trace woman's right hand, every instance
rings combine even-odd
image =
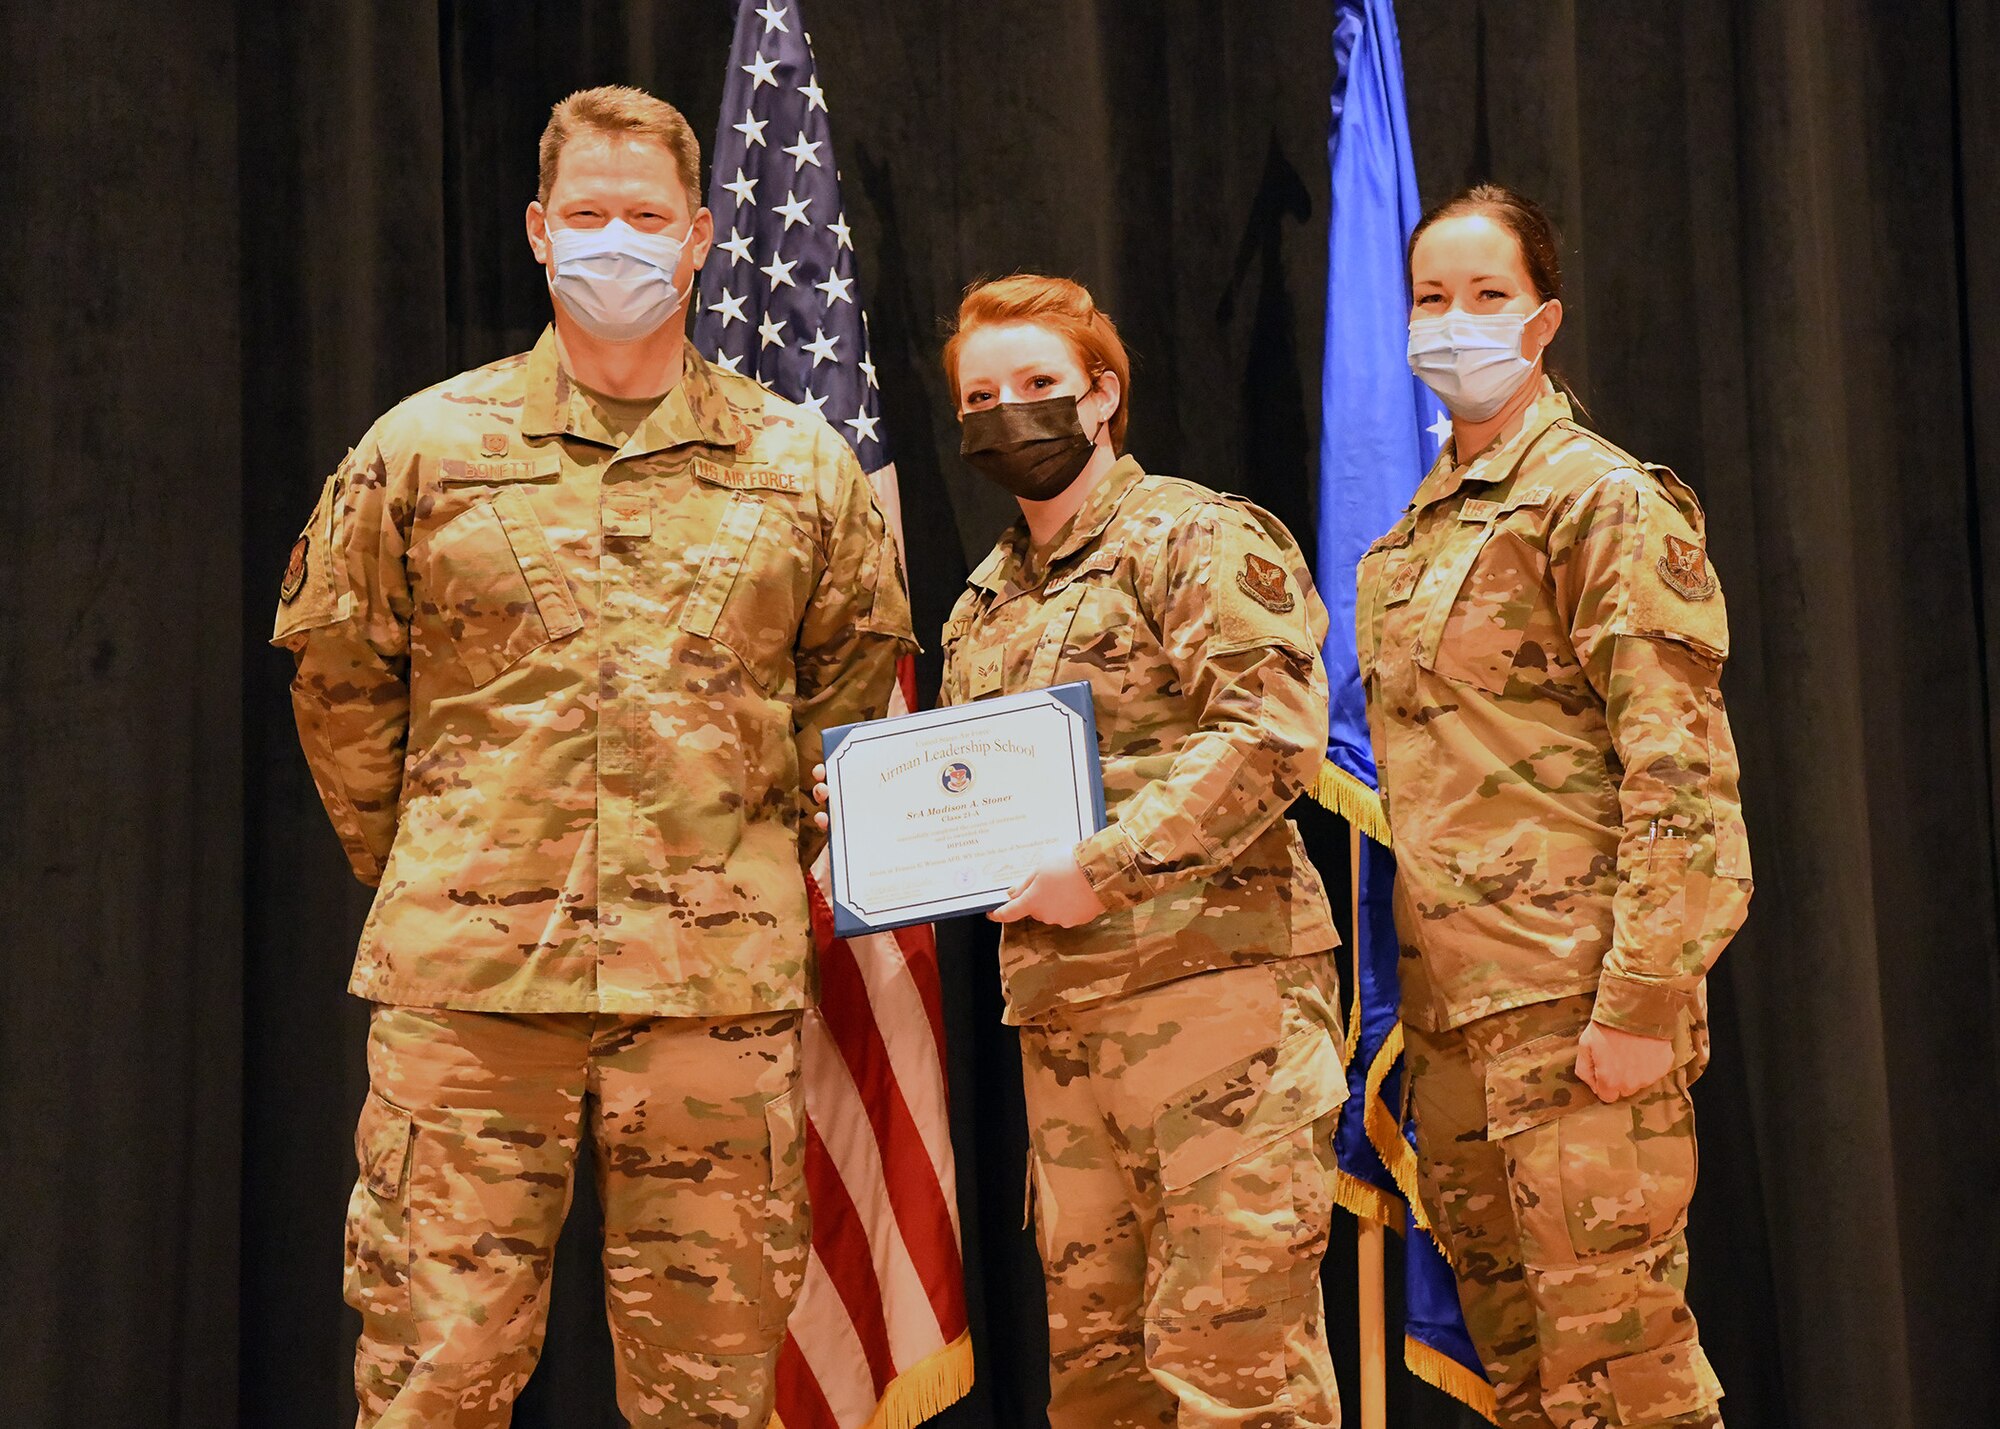
[[[826,766],[822,763],[814,766],[812,772],[813,783],[812,795],[816,804],[827,806],[829,798],[829,791],[826,782]],[[816,825],[821,831],[830,831],[829,814],[824,811],[814,812],[813,818]]]

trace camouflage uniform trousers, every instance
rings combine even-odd
[[[1405,1027],[1423,1205],[1458,1273],[1464,1320],[1497,1392],[1499,1424],[1585,1429],[1685,1426],[1719,1429],[1721,1387],[1702,1350],[1685,1296],[1689,1257],[1683,1230],[1698,1168],[1690,1084],[1703,1065],[1694,1036],[1677,1037],[1677,1069],[1651,1087],[1617,1103],[1602,1103],[1575,1073],[1578,1040],[1590,1019],[1595,998],[1587,994],[1521,1006],[1438,1034]]]
[[[1331,1224],[1332,1125],[1345,1089],[1339,1063],[1339,998],[1331,961],[1322,955],[1224,969],[1065,1009],[1021,1030],[1030,1141],[1030,1185],[1049,1311],[1052,1429],[1111,1429],[1115,1426],[1338,1426],[1339,1407],[1318,1275]]]
[[[604,1220],[603,1260],[620,1410],[636,1426],[758,1426],[770,1419],[777,1352],[805,1271],[809,1225],[796,1088],[802,1013],[710,1019],[573,1014],[501,1014],[376,1005],[367,1049],[371,1088],[356,1132],[360,1175],[349,1208],[345,1295],[364,1318],[355,1372],[362,1429],[503,1429],[542,1349],[553,1255],[571,1197],[574,1161],[587,1122]]]

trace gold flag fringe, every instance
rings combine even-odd
[[[1357,1217],[1381,1224],[1402,1235],[1405,1225],[1402,1204],[1395,1196],[1337,1167],[1330,1176],[1333,1198],[1337,1204]]]
[[[1405,1365],[1412,1374],[1480,1414],[1489,1422],[1497,1424],[1495,1390],[1482,1376],[1471,1371],[1448,1355],[1412,1336],[1405,1335],[1404,1351]]]
[[[975,1379],[972,1347],[968,1330],[947,1346],[902,1373],[888,1385],[865,1429],[911,1429],[943,1411],[968,1393]],[[785,1429],[781,1417],[774,1412],[769,1422],[769,1429]]]
[[[1316,802],[1344,819],[1384,847],[1391,846],[1390,832],[1378,793],[1331,761],[1325,761],[1310,792]]]
[[[1399,1118],[1385,1103],[1381,1094],[1386,1079],[1404,1048],[1404,1026],[1399,1022],[1393,1026],[1377,1051],[1369,1069],[1365,1086],[1364,1126],[1369,1140],[1404,1196],[1412,1204],[1419,1227],[1428,1231],[1430,1227],[1419,1200],[1415,1151],[1403,1137]]]
[[[1415,1151],[1403,1137],[1399,1117],[1382,1101],[1381,1090],[1404,1045],[1404,1029],[1398,1021],[1376,1052],[1365,1080],[1364,1130],[1408,1205],[1415,1224],[1427,1233],[1432,1231],[1418,1192]],[[1325,761],[1310,792],[1314,800],[1384,847],[1394,846],[1379,794],[1331,761]],[[1405,1367],[1417,1377],[1497,1424],[1495,1392],[1485,1379],[1419,1339],[1405,1335]],[[1332,1175],[1334,1200],[1355,1215],[1388,1225],[1401,1234],[1405,1227],[1402,1205],[1394,1196],[1338,1168]],[[1357,978],[1342,1065],[1345,1069],[1358,1050],[1360,1031],[1359,987]],[[1450,1262],[1449,1249],[1433,1238],[1443,1256]]]

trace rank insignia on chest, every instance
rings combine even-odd
[[[506,453],[508,446],[508,440],[505,433],[497,432],[486,432],[481,435],[481,451],[488,456],[500,456]]]
[[[1406,560],[1396,568],[1388,583],[1384,599],[1385,605],[1393,605],[1408,600],[1414,593],[1423,573],[1424,563],[1419,560]]]
[[[1656,564],[1662,579],[1676,594],[1689,601],[1705,600],[1715,593],[1718,584],[1707,564],[1705,550],[1699,545],[1668,535],[1665,539],[1665,551]]]
[[[1296,600],[1288,586],[1283,568],[1253,553],[1245,553],[1243,569],[1237,577],[1238,586],[1259,603],[1276,613],[1287,613],[1295,607]]]
[[[974,698],[980,698],[1000,690],[1002,683],[1003,650],[997,648],[975,652],[972,657],[970,671],[971,692]]]
[[[307,577],[310,536],[302,534],[292,546],[280,589],[281,601],[286,604],[294,603],[303,589]]]

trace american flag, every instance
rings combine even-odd
[[[808,1187],[815,1219],[811,1258],[779,1366],[778,1418],[787,1429],[906,1429],[960,1398],[973,1383],[944,1068],[944,1037],[935,945],[928,926],[849,940],[834,939],[823,856],[809,881],[820,970],[821,1006],[807,1017],[804,1051]],[[798,3],[739,1],[708,195],[718,240],[702,271],[695,342],[712,360],[814,410],[850,441],[900,547],[903,539],[895,475],[880,422],[879,396],[822,91]],[[914,706],[914,673],[906,658],[890,709],[903,713]]]

